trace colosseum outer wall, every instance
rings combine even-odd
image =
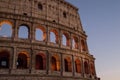
[[[78,9],[69,3],[63,0],[1,0],[0,3],[0,80],[97,80],[97,76],[96,74],[94,61],[95,59],[89,52],[86,41],[87,37],[84,31],[83,31],[80,19],[78,12]],[[6,27],[7,24],[7,29]],[[40,33],[42,34],[37,34]]]
[[[77,30],[82,30],[82,28],[79,15],[78,13],[78,9],[72,5],[71,5],[63,0],[43,0],[45,1],[41,0],[1,0],[1,3],[0,8],[1,12],[8,12],[17,14],[21,15],[25,15],[30,17],[34,17],[47,20],[55,22],[61,24],[66,25],[64,26],[68,27],[75,29],[74,28]]]

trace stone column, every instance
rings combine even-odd
[[[87,42],[85,39],[85,47],[87,52],[89,52]]]
[[[50,41],[49,34],[49,28],[46,24],[46,40],[45,41],[47,45],[49,41]]]
[[[13,31],[14,35],[13,34],[13,39],[16,41],[18,37],[18,27],[15,19],[14,22],[14,27]]]
[[[79,38],[79,51],[82,52],[81,41],[81,35]]]
[[[64,64],[63,60],[63,56],[60,52],[60,56],[61,60],[60,58],[61,62],[61,67],[60,72],[61,70],[61,76],[63,76],[63,66],[64,68],[63,62]]]
[[[88,59],[88,74],[90,77],[91,72],[90,74],[90,61]]]
[[[36,60],[32,58],[34,57],[33,56],[34,52],[33,54],[33,49],[31,49],[30,53],[31,51],[30,56],[29,68],[29,72],[30,74],[33,67],[32,64],[33,66],[32,62],[33,63],[32,61]]]
[[[47,27],[47,42],[50,42],[50,29],[51,28]]]
[[[69,37],[68,36],[69,43],[66,43],[70,45],[68,45],[69,49],[72,49],[72,39],[71,41],[72,37],[71,39],[71,33],[68,33]],[[67,39],[67,36],[66,37]]]
[[[31,60],[30,66],[31,64],[30,68],[30,72],[33,73],[34,73],[35,69],[35,56],[37,52],[33,50],[35,49],[34,48],[32,48],[31,54],[31,58],[30,62]]]
[[[17,63],[17,57],[16,59],[17,49],[16,51],[17,47],[15,46],[14,46],[13,51],[13,55],[12,59],[13,57],[12,61],[13,59],[12,63],[13,61],[12,68],[12,69],[16,69]]]
[[[47,74],[49,74],[49,65],[50,67],[49,60],[50,57],[48,56],[50,55],[48,51],[47,52],[46,56],[47,54],[46,59],[46,63],[47,65],[46,66]]]
[[[74,67],[75,63],[74,60],[74,56],[72,54],[72,72],[74,77],[75,75],[75,65]]]
[[[81,73],[84,78],[85,71],[84,66],[84,59],[82,57],[81,61],[82,67],[81,65],[82,69],[81,67],[82,72],[83,73]]]
[[[31,22],[30,35],[31,42],[35,40],[35,27],[33,22]]]
[[[59,39],[60,37],[59,42],[59,48],[63,47],[62,46],[62,32],[60,28],[59,31]]]
[[[79,36],[78,38],[78,49],[81,54],[81,41]]]
[[[70,49],[72,50],[73,47],[72,46],[73,42],[72,44],[72,36],[70,32]]]

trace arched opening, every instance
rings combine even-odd
[[[43,5],[40,3],[38,3],[38,8],[39,10],[43,10]]]
[[[69,44],[69,35],[67,33],[63,33],[62,38],[62,44],[65,46],[69,46],[70,42]]]
[[[65,70],[66,72],[70,71],[68,69],[68,62],[65,58],[64,60]]]
[[[52,29],[51,31],[50,29],[50,42],[57,43],[58,43],[58,32],[56,30]]]
[[[20,25],[22,26],[19,26],[19,30],[18,37],[24,39],[28,39],[29,35],[29,31],[28,26],[24,25]]]
[[[5,50],[4,50],[0,52],[0,68],[5,68],[5,69],[9,68],[10,63],[9,65],[10,56],[9,52]]]
[[[72,48],[75,48],[75,41],[76,40],[72,39]]]
[[[43,59],[41,55],[36,55],[36,69],[44,70],[43,69]]]
[[[40,53],[41,54],[36,55],[36,69],[41,70],[47,69],[46,68],[46,58],[44,54]]]
[[[64,10],[63,15],[64,16],[62,17],[67,18],[67,14]]]
[[[40,29],[36,29],[36,40],[43,41],[43,31]]]
[[[95,75],[95,69],[94,64],[91,63],[90,67],[90,71],[92,75]]]
[[[65,72],[71,72],[72,71],[72,67],[70,58],[69,57],[64,59],[64,64]]]
[[[89,74],[89,67],[87,62],[85,60],[84,64],[84,68],[85,74]]]
[[[20,69],[27,69],[29,65],[29,60],[28,53],[24,52],[22,52],[18,54],[17,64],[17,68]]]
[[[12,37],[12,24],[8,21],[4,21],[0,23],[0,37]]]
[[[77,37],[73,37],[72,40],[72,48],[77,49],[78,49],[78,38]]]
[[[52,32],[50,32],[50,42],[56,43],[56,37],[54,33]]]
[[[86,51],[86,45],[84,41],[85,40],[81,40],[81,49],[82,51]]]
[[[45,41],[46,37],[46,33],[45,28],[41,27],[37,27],[35,33],[35,39],[39,41]]]
[[[51,70],[53,71],[57,71],[57,62],[56,58],[52,56],[51,61]]]
[[[65,35],[62,35],[62,44],[66,46],[67,44],[67,39]]]
[[[81,63],[79,59],[76,59],[75,62],[75,68],[77,73],[81,73]]]
[[[52,54],[51,61],[51,70],[54,71],[60,71],[60,60],[59,55],[55,54],[53,56]]]

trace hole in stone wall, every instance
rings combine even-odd
[[[53,22],[56,22],[54,19]]]
[[[66,12],[63,12],[63,17],[66,18],[67,18],[67,16]]]
[[[28,39],[29,35],[29,31],[28,26],[24,25],[20,25],[19,28],[18,33],[18,37],[24,39]]]
[[[38,9],[43,10],[43,7],[41,3],[38,3]]]
[[[1,22],[0,25],[1,23],[0,28],[0,37],[11,37],[12,35],[12,25],[8,23],[5,22]]]
[[[27,16],[27,13],[23,13],[23,15]]]

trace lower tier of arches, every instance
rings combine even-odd
[[[7,43],[2,42],[4,43],[1,42],[0,49],[0,76],[3,75],[9,75],[7,76],[13,75],[17,75],[15,76],[22,75],[39,75],[39,76],[43,75],[48,76],[71,77],[87,78],[94,79],[96,78],[96,75],[94,63],[94,58],[91,56],[76,52],[71,50],[70,52],[68,49],[59,49],[46,46],[38,46],[37,43],[34,47],[33,45],[35,44],[27,44],[10,43],[12,44],[5,42]],[[4,80],[2,79],[0,79],[0,80]]]

